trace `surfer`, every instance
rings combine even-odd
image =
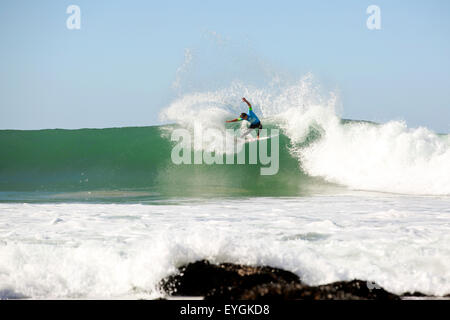
[[[259,140],[259,130],[262,129],[262,125],[259,119],[253,111],[252,108],[251,104],[247,101],[245,97],[241,99],[248,105],[249,109],[248,114],[244,113],[241,113],[240,117],[232,120],[228,120],[226,121],[227,123],[245,120],[246,120],[251,123],[250,124],[249,129],[240,137],[243,137],[250,133],[252,129],[256,129],[257,131],[257,137]]]

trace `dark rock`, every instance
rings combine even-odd
[[[355,280],[350,281],[342,281],[331,283],[332,284],[323,285],[316,287],[321,291],[320,299],[329,299],[330,295],[333,299],[345,300],[354,299],[386,300],[397,300],[400,298],[396,295],[388,292],[379,286],[375,286],[375,288],[369,289],[368,281]]]
[[[230,299],[234,296],[240,293],[246,288],[250,288],[258,285],[270,283],[279,283],[286,284],[292,282],[300,282],[298,276],[290,272],[279,269],[268,267],[258,267],[237,265],[226,263],[217,265],[211,264],[207,260],[202,260],[179,268],[179,274],[170,277],[164,280],[161,284],[162,289],[170,294],[185,296],[216,296]]]
[[[313,300],[394,300],[400,299],[397,295],[392,294],[381,288],[377,289],[369,289],[366,281],[356,280],[351,281],[344,281],[318,286],[310,286],[299,283],[290,283],[285,285],[275,284],[264,284],[246,290],[239,296],[234,299],[253,300],[267,299],[274,300],[272,299],[288,300],[292,299]]]
[[[309,286],[302,283],[297,275],[284,270],[270,267],[262,267],[239,265],[227,263],[215,265],[203,260],[179,268],[179,274],[169,277],[161,282],[161,288],[170,295],[181,296],[203,296],[209,300],[223,299],[236,300],[262,300],[266,299],[275,300],[305,299],[310,300],[359,300],[363,299],[386,300],[399,300],[398,296],[388,292],[378,286],[373,289],[369,289],[368,282],[359,280],[347,281],[342,281],[320,286]]]
[[[427,297],[429,296],[420,292],[414,291],[416,292],[410,293],[412,292],[407,292],[403,294],[402,295],[402,296],[407,297]]]

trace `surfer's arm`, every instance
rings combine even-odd
[[[237,119],[229,120],[225,121],[228,123],[233,122],[241,121],[244,119],[240,118],[235,118]]]
[[[252,108],[251,104],[247,101],[245,97],[243,97],[242,100],[249,106],[249,110],[252,110]]]

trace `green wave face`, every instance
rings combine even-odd
[[[163,198],[168,197],[289,196],[302,194],[317,181],[306,175],[300,170],[298,161],[289,154],[289,139],[280,134],[279,146],[279,170],[276,175],[264,176],[260,174],[261,164],[250,165],[247,152],[246,164],[202,165],[173,164],[171,160],[171,152],[175,143],[163,135],[160,126],[120,128],[65,130],[59,129],[30,131],[8,130],[0,131],[0,200],[18,200],[22,198],[39,196],[44,199],[65,200],[132,199]]]

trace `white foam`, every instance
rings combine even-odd
[[[368,124],[351,124],[343,125],[334,123],[325,127],[323,138],[307,148],[298,149],[298,154],[305,171],[314,176],[321,176],[329,181],[349,186],[354,189],[371,190],[400,193],[433,195],[450,194],[450,145],[448,137],[440,137],[426,128],[408,129],[404,122],[393,121],[382,125],[376,126]]]
[[[374,281],[386,289],[395,293],[415,291],[439,295],[450,293],[450,268],[449,199],[418,197],[329,196],[293,199],[260,199],[219,201],[153,206],[137,205],[65,204],[0,204],[0,292],[3,298],[26,297],[46,299],[51,298],[154,298],[160,295],[155,289],[159,280],[175,271],[177,266],[200,259],[208,259],[214,262],[228,262],[274,266],[295,272],[307,283],[314,285],[355,278]],[[53,225],[48,222],[57,217],[64,221]],[[243,214],[241,208],[252,208]]]

